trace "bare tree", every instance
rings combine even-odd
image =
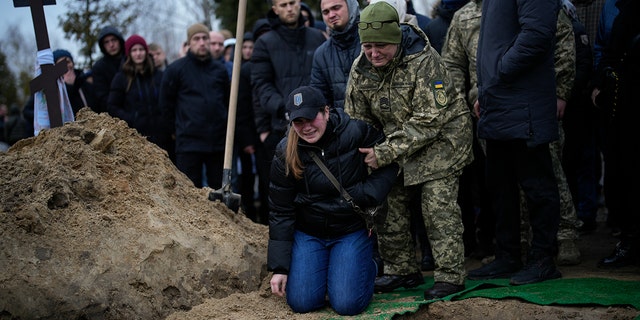
[[[14,75],[16,75],[17,83],[17,94],[16,99],[21,103],[25,101],[30,91],[29,86],[29,82],[35,75],[35,69],[37,61],[36,51],[37,53],[35,38],[34,34],[24,35],[17,24],[12,24],[7,27],[4,41],[2,43],[2,49],[10,62],[8,65]]]
[[[59,22],[66,36],[77,42],[81,43],[81,53],[85,66],[92,66],[94,59],[94,54],[97,50],[98,35],[101,28],[108,25],[116,26],[123,34],[127,34],[129,26],[142,15],[144,5],[155,1],[125,1],[103,0],[75,0],[65,2],[67,9],[67,15],[63,17],[59,17]]]

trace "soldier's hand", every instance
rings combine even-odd
[[[377,158],[375,154],[375,152],[373,148],[359,148],[358,151],[365,154],[365,158],[364,160],[367,165],[371,168],[373,169],[377,169],[378,167]]]
[[[478,120],[480,117],[480,105],[478,100],[477,99],[474,103],[473,108],[474,114]]]

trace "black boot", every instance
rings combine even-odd
[[[598,263],[598,267],[603,268],[618,268],[634,264],[638,262],[638,250],[632,246],[631,241],[620,241],[616,246],[612,254],[602,259]]]
[[[416,287],[424,283],[424,279],[421,272],[411,273],[413,274],[403,275],[384,275],[375,279],[374,291],[377,292],[383,292],[381,293],[389,292],[402,287],[407,288],[411,288]]]

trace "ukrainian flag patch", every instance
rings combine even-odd
[[[432,81],[432,89],[435,101],[436,101],[437,105],[437,106],[441,108],[446,107],[448,101],[445,89],[444,88],[444,84],[442,80],[436,80]]]

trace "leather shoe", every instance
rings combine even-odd
[[[517,272],[522,266],[521,262],[516,260],[512,260],[505,258],[497,258],[488,264],[476,269],[469,271],[467,278],[471,280],[481,280],[501,278],[506,278],[510,277],[513,273]]]
[[[632,246],[626,242],[620,241],[616,246],[612,254],[602,259],[598,263],[598,267],[603,268],[618,268],[630,265],[632,265],[637,262],[638,257],[634,256]]]
[[[424,279],[421,272],[411,273],[413,274],[403,275],[384,275],[375,279],[374,291],[378,293],[383,293],[390,292],[396,289],[401,287],[408,288],[412,288],[420,285],[424,283]]]
[[[444,297],[461,291],[465,289],[465,284],[459,285],[455,285],[451,283],[445,282],[435,282],[433,286],[429,289],[424,292],[424,296],[425,300],[439,299]]]

